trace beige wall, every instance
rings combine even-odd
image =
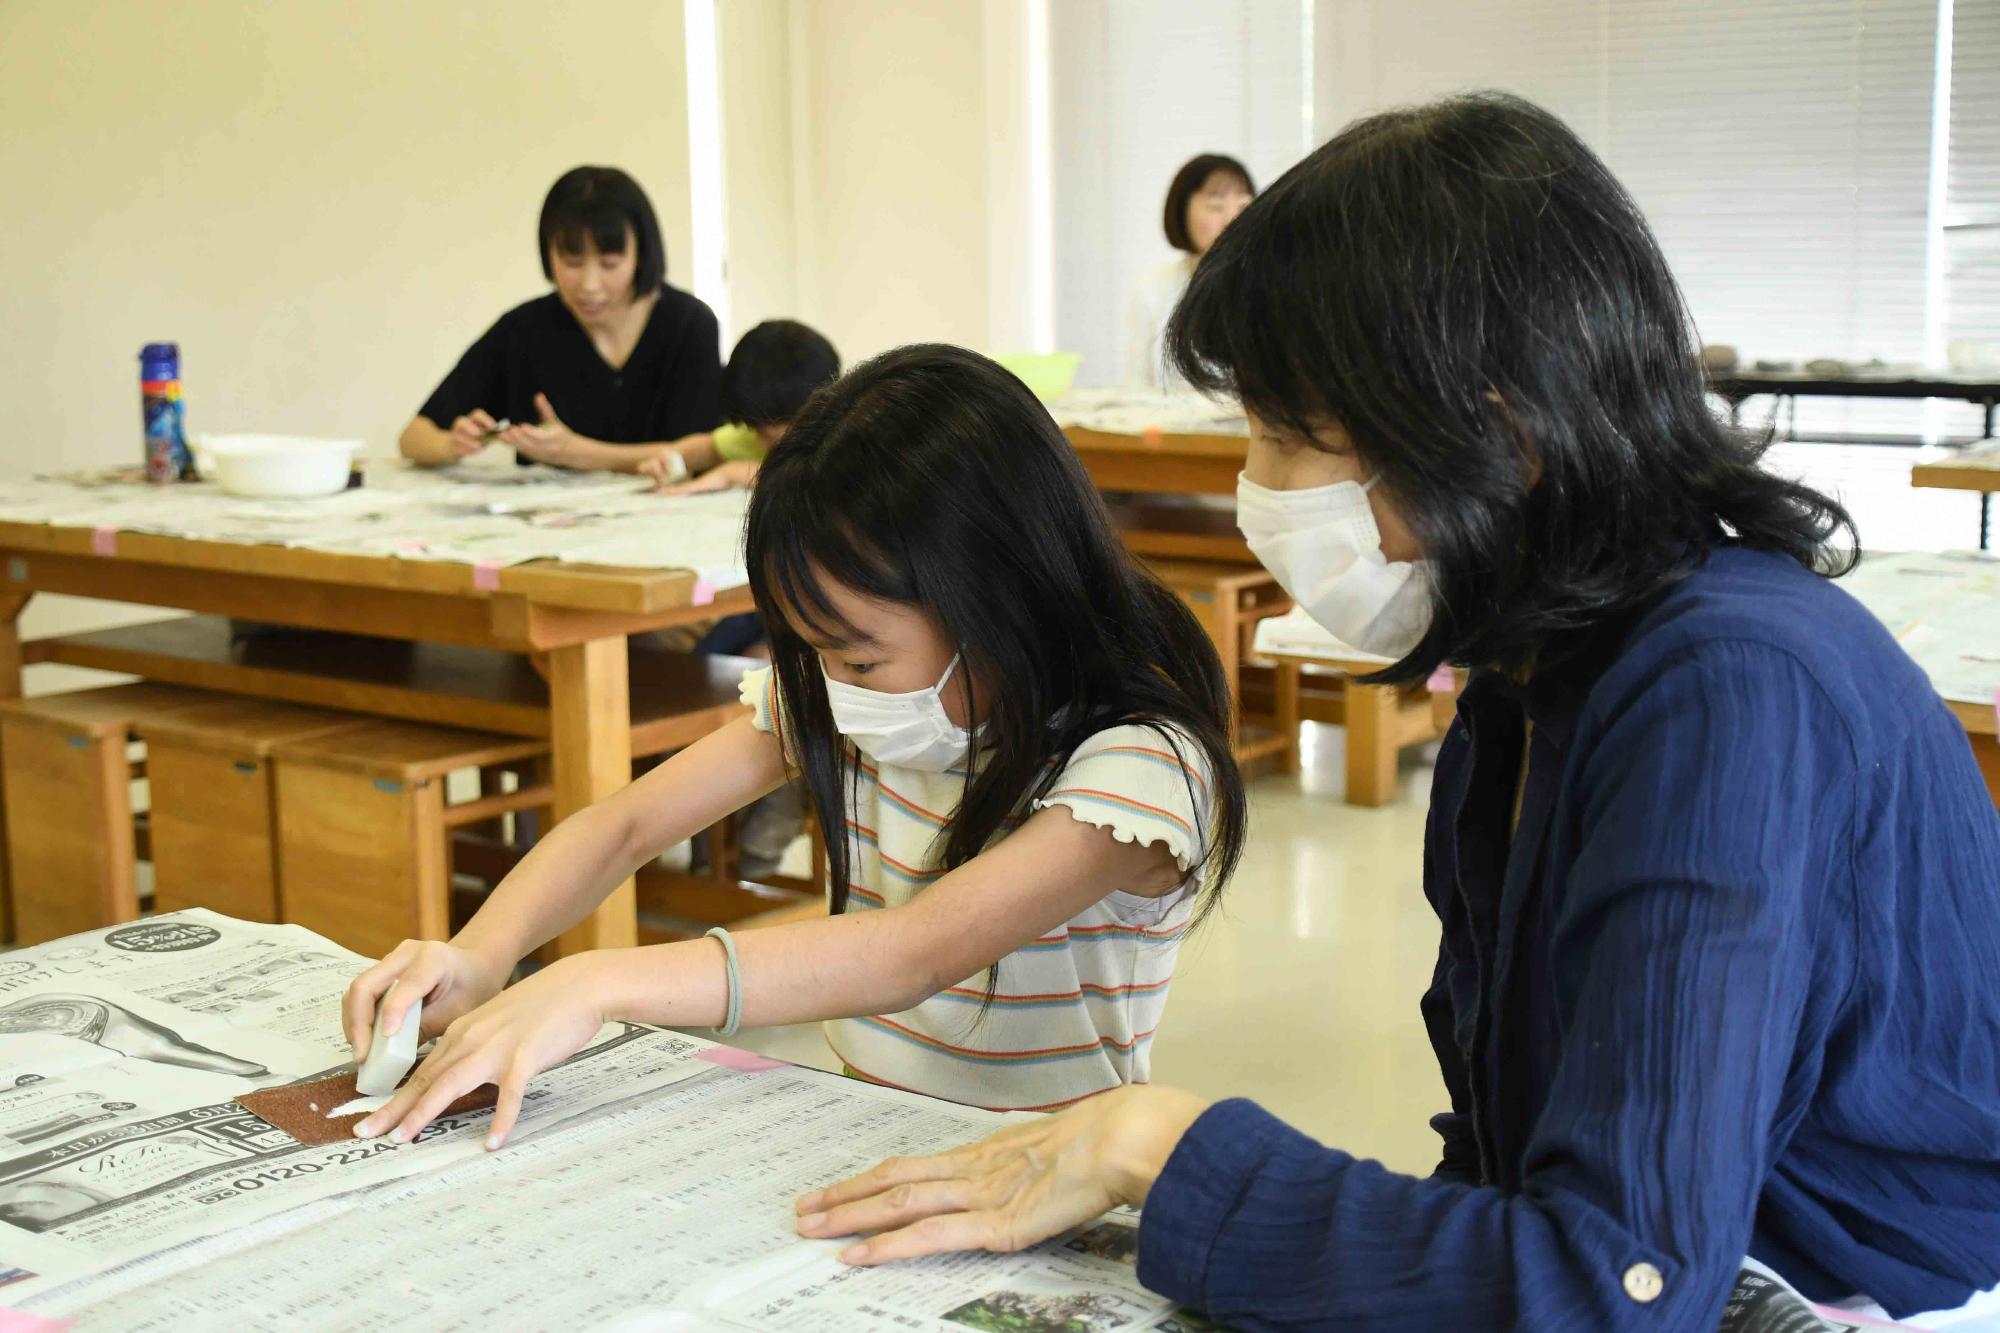
[[[789,78],[793,29],[790,0],[723,0],[717,7],[717,37],[723,129],[727,275],[732,339],[764,319],[800,316],[794,180],[798,168],[793,149],[794,103]]]
[[[381,454],[464,346],[508,307],[546,290],[532,243],[538,206],[552,179],[580,161],[627,168],[651,194],[666,233],[670,279],[685,285],[689,239],[683,15],[679,0],[489,5],[469,0],[304,0],[273,5],[204,0],[165,9],[133,0],[6,0],[0,14],[0,232],[7,242],[0,291],[0,389],[9,430],[0,479],[48,469],[137,461],[140,455],[136,351],[149,339],[180,341],[191,430],[266,430],[364,437]]]
[[[731,289],[738,330],[768,315],[790,313],[825,331],[849,362],[900,343],[938,339],[984,348],[994,344],[988,166],[996,129],[989,114],[988,10],[1001,0],[930,0],[918,5],[885,5],[866,0],[726,0],[721,25],[729,211]],[[790,27],[789,40],[778,40],[779,17]],[[781,276],[787,256],[792,266],[789,286]]]

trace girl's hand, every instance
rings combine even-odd
[[[861,1175],[799,1200],[797,1230],[804,1236],[821,1238],[875,1232],[838,1256],[848,1264],[869,1265],[945,1251],[976,1249],[1015,1252],[1090,1220],[1121,1204],[1141,1204],[1180,1140],[1208,1105],[1192,1093],[1154,1085],[1129,1085],[1092,1098],[1062,1113],[1008,1128],[958,1151],[928,1157],[890,1159]]]
[[[583,1048],[605,1023],[591,958],[579,957],[556,962],[449,1024],[438,1044],[391,1100],[356,1126],[357,1137],[374,1137],[393,1128],[392,1138],[408,1143],[452,1101],[490,1082],[500,1090],[486,1145],[489,1150],[503,1145],[519,1116],[526,1085],[530,1078]]]
[[[759,466],[756,462],[740,460],[719,464],[699,477],[672,485],[657,485],[656,490],[671,496],[716,492],[753,486]]]
[[[674,445],[668,445],[655,451],[638,465],[638,473],[652,480],[656,491],[663,491],[687,475],[687,466]]]
[[[358,1062],[366,1056],[379,1008],[388,1034],[398,1031],[410,1005],[420,998],[424,1004],[419,1040],[441,1033],[454,1019],[480,1006],[501,990],[513,966],[460,947],[436,941],[407,940],[350,984],[343,1001],[343,1027]]]

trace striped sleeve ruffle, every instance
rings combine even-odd
[[[1179,731],[1145,725],[1123,725],[1096,734],[1080,744],[1048,793],[1035,802],[1037,810],[1061,805],[1079,820],[1108,830],[1123,842],[1166,846],[1182,870],[1189,870],[1205,853],[1209,838],[1212,783],[1198,746]]]
[[[786,731],[782,709],[778,696],[775,672],[772,667],[763,667],[745,674],[739,686],[741,702],[753,709],[753,724],[757,729],[777,736],[787,765],[795,765],[796,761]]]

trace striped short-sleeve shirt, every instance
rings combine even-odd
[[[834,1020],[824,1026],[830,1046],[853,1071],[874,1081],[991,1109],[1055,1109],[1125,1083],[1148,1081],[1150,1043],[1159,1023],[1196,887],[1190,882],[1161,897],[1139,896],[1107,884],[1103,898],[1068,922],[1001,959],[993,1002],[981,1013],[989,982],[983,971],[901,1013]],[[1036,808],[1063,807],[1076,819],[1107,829],[1120,840],[1165,846],[1185,871],[1200,858],[1209,838],[1210,779],[1197,746],[1179,732],[1148,725],[1121,725],[1096,733],[1080,744]],[[882,910],[906,903],[943,874],[943,831],[963,792],[966,771],[929,772],[878,764],[864,758],[846,823],[851,871],[849,911]],[[743,692],[762,730],[779,732],[775,679],[768,669],[747,676]]]

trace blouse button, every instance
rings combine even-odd
[[[1635,1302],[1650,1303],[1659,1297],[1663,1290],[1663,1277],[1658,1268],[1646,1261],[1631,1265],[1623,1274],[1622,1282],[1625,1293]]]

